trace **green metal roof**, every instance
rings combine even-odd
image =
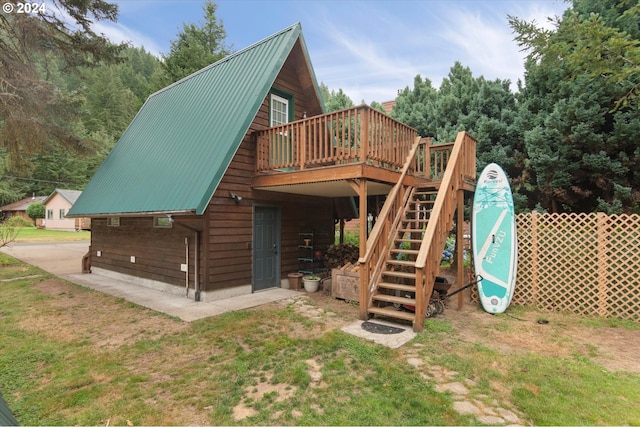
[[[144,213],[194,212],[199,215],[203,213],[248,129],[298,38],[300,38],[305,57],[311,67],[299,24],[295,24],[249,47],[235,53],[151,95],[70,210],[67,216],[91,216]]]

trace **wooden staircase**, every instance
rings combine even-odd
[[[401,178],[388,195],[367,242],[365,257],[360,257],[360,317],[364,320],[375,315],[412,322],[414,331],[421,331],[433,291],[445,242],[454,221],[454,213],[459,212],[458,219],[462,222],[463,191],[472,191],[475,187],[475,139],[464,132],[460,131],[443,166],[444,174],[429,176],[434,169],[430,164],[429,144],[423,155],[416,155],[418,147],[426,145],[424,140],[417,141],[407,159]],[[420,186],[414,187],[403,184],[403,178],[417,157],[426,157],[425,180]],[[413,307],[414,311],[401,310],[404,305]]]
[[[381,272],[381,279],[377,284],[372,296],[372,301],[368,309],[368,313],[411,321],[415,319],[415,313],[401,310],[404,305],[416,306],[416,277],[415,264],[426,227],[431,215],[437,191],[433,186],[410,190],[409,202],[404,210],[400,223],[388,254],[387,259]]]

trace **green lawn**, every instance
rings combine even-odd
[[[31,242],[48,241],[52,242],[69,241],[77,241],[90,240],[90,231],[82,231],[78,232],[74,231],[50,230],[46,229],[38,229],[34,227],[17,227],[18,233],[15,242]]]
[[[640,371],[609,370],[600,363],[602,341],[585,345],[583,337],[627,333],[629,346],[640,340],[639,324],[591,320],[563,314],[541,314],[532,309],[514,308],[512,316],[490,316],[479,311],[468,313],[469,319],[448,309],[444,317],[428,320],[424,331],[400,349],[390,349],[347,334],[334,325],[355,320],[341,312],[331,312],[328,304],[319,319],[307,317],[297,310],[298,304],[274,304],[187,323],[113,297],[70,284],[0,253],[0,389],[21,425],[465,425],[480,425],[478,418],[454,411],[455,397],[448,392],[437,392],[437,384],[429,375],[429,368],[437,366],[455,373],[451,380],[467,384],[470,398],[516,412],[524,425],[640,425]],[[543,326],[534,321],[541,315],[550,321]],[[488,346],[489,341],[514,345]]]

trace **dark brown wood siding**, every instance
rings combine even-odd
[[[251,190],[251,180],[256,168],[254,131],[269,127],[269,96],[267,96],[215,193],[207,210],[209,258],[205,261],[209,272],[203,284],[203,290],[222,289],[252,283],[253,205],[262,205],[279,207],[281,212],[281,274],[283,278],[289,273],[298,269],[298,241],[300,232],[312,230],[333,233],[333,213],[331,199],[317,198],[263,191]],[[290,55],[274,84],[274,88],[293,96],[294,114],[295,120],[301,119],[305,114],[314,115],[322,113],[317,99],[308,97],[312,93],[308,83],[309,77],[300,71],[303,66],[301,49],[294,49],[294,54]],[[242,200],[238,203],[230,197],[231,191],[241,196]]]
[[[180,225],[185,224],[191,227],[201,227],[202,219],[195,216],[185,217],[176,217],[172,228],[157,228],[153,226],[153,217],[120,217],[120,226],[107,226],[107,218],[93,218],[92,223],[92,236],[91,243],[92,257],[91,261],[92,267],[98,267],[121,273],[181,286],[185,285],[185,273],[181,271],[181,264],[186,263],[185,237],[189,239],[189,255],[190,287],[193,288],[194,275],[195,231]],[[101,257],[96,256],[97,251],[101,251]],[[131,256],[135,257],[135,262],[131,262]]]

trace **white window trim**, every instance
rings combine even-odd
[[[107,226],[117,227],[120,226],[120,217],[108,217],[107,220]]]
[[[289,122],[289,99],[283,97],[272,93],[270,97],[270,127],[274,127]],[[286,106],[285,117],[285,123],[274,123],[274,101],[284,104]]]

